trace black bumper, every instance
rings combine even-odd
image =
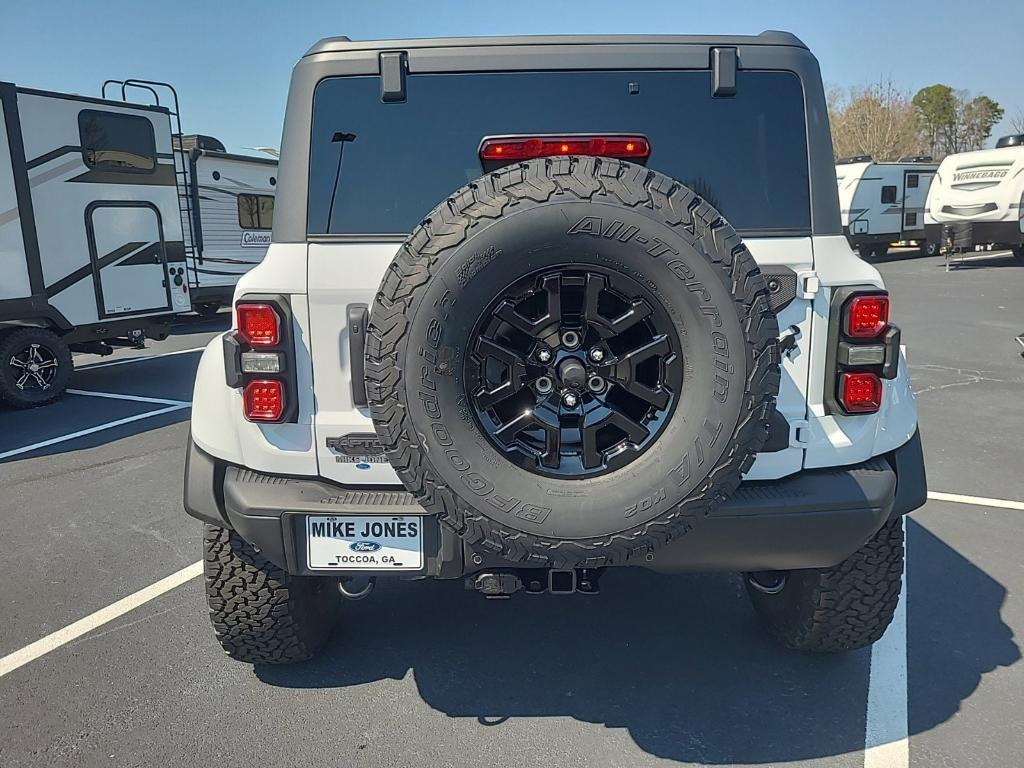
[[[742,571],[832,567],[865,543],[886,521],[925,504],[927,487],[919,432],[894,452],[853,467],[807,470],[778,481],[746,481],[732,497],[685,536],[629,564],[661,571]],[[440,525],[406,491],[350,489],[320,480],[272,476],[217,462],[189,440],[185,470],[184,507],[190,515],[213,525],[232,528],[274,562],[294,574],[322,573],[306,568],[304,524],[306,514],[395,515],[422,515],[424,532],[424,569],[407,575],[455,578],[473,571],[516,566],[464,543],[454,532]]]

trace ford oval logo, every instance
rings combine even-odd
[[[371,541],[356,541],[350,544],[350,549],[355,552],[375,552],[381,549],[381,545],[379,543]]]

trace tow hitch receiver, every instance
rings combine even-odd
[[[489,572],[476,573],[466,578],[466,588],[479,592],[489,599],[504,599],[521,590],[531,594],[541,594],[547,592],[554,594],[599,594],[598,580],[600,573],[598,569],[552,570],[524,569],[519,571]]]

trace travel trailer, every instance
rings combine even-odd
[[[924,212],[928,191],[938,165],[928,156],[905,157],[898,162],[874,162],[871,157],[864,155],[837,160],[836,171],[843,228],[848,240],[864,257],[884,254],[891,243],[917,244],[926,252],[936,253],[938,240],[932,241],[926,238]]]
[[[230,305],[237,279],[262,260],[270,243],[277,170],[277,159],[228,153],[221,142],[209,136],[192,135],[175,138],[176,151],[184,154],[185,177],[191,199],[192,225],[185,237],[194,236],[194,247],[189,248],[188,273],[193,307],[202,314],[212,314],[222,306]]]
[[[184,188],[184,170],[172,146],[172,117],[180,131],[176,108],[37,90],[0,82],[3,118],[0,122],[0,398],[13,406],[28,407],[49,402],[62,393],[72,373],[71,351],[109,354],[113,346],[135,344],[143,335],[161,340],[167,336],[172,318],[192,310],[186,265],[189,200],[179,192]]]
[[[1012,249],[1017,258],[1024,258],[1024,134],[1004,137],[997,141],[996,148],[948,155],[940,165],[927,202],[925,217],[928,240],[950,241],[957,250],[972,250],[979,246]]]

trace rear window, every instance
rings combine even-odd
[[[309,183],[308,228],[309,234],[406,235],[437,203],[484,172],[477,154],[481,140],[488,135],[597,133],[646,134],[652,146],[647,166],[684,182],[718,208],[740,232],[804,232],[810,229],[808,166],[802,88],[797,75],[785,72],[738,72],[735,97],[712,98],[710,71],[592,71],[408,75],[406,102],[382,103],[378,77],[336,77],[320,82],[314,96]],[[352,141],[333,141],[338,134],[354,134]]]

